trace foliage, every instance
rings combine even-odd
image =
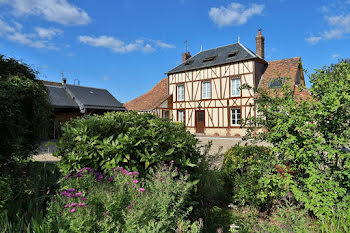
[[[311,219],[308,215],[307,211],[303,209],[298,208],[295,206],[288,204],[286,206],[282,206],[278,207],[274,213],[270,216],[268,220],[263,221],[259,222],[258,226],[259,232],[274,232],[279,233],[300,232],[300,233],[307,232],[320,232],[319,227],[314,219]]]
[[[46,135],[51,115],[51,106],[48,99],[48,94],[46,89],[40,81],[36,79],[36,72],[27,65],[11,58],[6,58],[0,54],[0,140],[0,167],[6,168],[15,160],[27,159],[36,149],[42,137]]]
[[[235,145],[227,151],[224,155],[222,170],[225,182],[225,190],[232,196],[232,200],[235,205],[242,206],[249,205],[256,208],[266,209],[272,205],[273,200],[280,197],[282,190],[278,192],[272,189],[270,181],[266,181],[266,171],[274,170],[275,160],[270,154],[270,148],[268,147],[252,145],[244,145],[246,146]]]
[[[186,131],[183,124],[176,124],[164,119],[159,118],[151,114],[138,114],[134,112],[124,113],[118,112],[114,112],[99,116],[87,116],[83,118],[75,119],[65,124],[63,128],[63,134],[59,141],[57,146],[58,150],[56,155],[61,156],[60,167],[63,172],[67,173],[71,171],[76,171],[84,167],[90,167],[96,170],[108,171],[117,166],[122,166],[128,169],[140,171],[143,175],[146,169],[162,161],[168,162],[173,159],[175,164],[181,171],[188,169],[190,172],[197,162],[199,157],[199,152],[196,146],[197,140],[190,133]]]
[[[145,180],[138,180],[139,172],[129,172],[125,169],[121,167],[114,169],[113,173],[106,176],[89,168],[82,169],[76,173],[69,174],[61,183],[62,187],[61,193],[52,201],[48,211],[47,221],[52,227],[52,232],[165,232],[199,232],[201,227],[198,222],[190,223],[186,218],[191,211],[192,207],[186,207],[187,199],[191,189],[195,183],[188,181],[189,176],[179,174],[176,167],[174,167],[172,162],[169,167],[165,164],[159,166],[155,169],[150,168],[149,175]]]
[[[257,101],[258,111],[262,113],[263,117],[253,120],[253,124],[265,128],[255,138],[265,140],[273,145],[272,155],[276,157],[277,164],[284,167],[285,171],[283,179],[274,179],[278,176],[282,178],[280,174],[267,173],[266,180],[272,180],[288,188],[297,200],[303,203],[305,207],[319,217],[330,214],[337,205],[343,202],[344,197],[350,192],[350,162],[349,158],[350,126],[350,60],[344,60],[336,64],[317,70],[311,77],[311,95],[306,101],[294,95],[294,89],[287,85],[273,93],[263,90],[259,90],[259,97]],[[257,132],[258,128],[251,128],[248,136],[252,138]]]

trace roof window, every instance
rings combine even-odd
[[[230,53],[229,53],[227,57],[228,58],[232,58],[236,57],[236,56],[238,53],[238,51],[234,51]]]
[[[269,86],[269,88],[279,88],[283,86],[285,79],[286,78],[273,78],[275,79],[271,79]]]
[[[184,65],[187,66],[185,65],[190,65],[195,61],[193,60],[190,60],[186,61]]]
[[[215,60],[216,56],[210,56],[206,58],[202,61],[204,62],[207,62]]]

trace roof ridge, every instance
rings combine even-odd
[[[108,90],[104,88],[100,88],[85,86],[77,85],[65,84],[68,86],[79,87],[88,88],[95,89],[104,90],[108,91]]]
[[[266,62],[270,63],[268,62],[273,62],[285,60],[297,59],[301,60],[301,56],[297,56],[297,57],[286,58],[274,60],[268,61]]]

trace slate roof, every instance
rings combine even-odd
[[[140,96],[124,104],[127,110],[134,111],[150,111],[154,109],[160,105],[168,96],[167,91],[167,78],[164,78],[155,86],[149,91],[143,95]]]
[[[50,101],[52,105],[56,108],[79,108],[78,104],[74,101],[70,95],[66,92],[62,86],[60,86],[54,85],[56,86],[45,85],[49,92]]]
[[[232,44],[216,48],[202,51],[190,58],[180,65],[167,72],[166,74],[170,74],[180,72],[197,69],[214,66],[235,62],[260,57],[240,43]],[[202,62],[207,58],[212,56],[216,56],[214,60],[206,62]],[[234,57],[228,58],[229,53],[230,54],[234,52],[238,52]]]
[[[83,105],[87,108],[109,109],[113,109],[120,110],[125,109],[123,105],[108,92],[108,90],[104,89],[80,86],[70,85],[67,84],[66,86]]]
[[[108,90],[96,88],[63,84],[55,82],[45,81],[43,80],[44,85],[45,85],[49,92],[50,100],[51,104],[56,108],[77,108],[81,107],[91,109],[117,110],[125,111],[125,107],[116,99],[110,94]]]

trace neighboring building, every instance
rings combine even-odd
[[[56,137],[57,132],[58,124],[83,115],[86,114],[102,114],[109,111],[126,111],[125,107],[115,98],[110,94],[108,90],[96,88],[72,85],[66,84],[66,79],[62,79],[62,83],[52,82],[43,80],[44,85],[48,90],[51,104],[54,108],[55,119],[54,132],[54,137]]]
[[[253,90],[241,88],[248,85],[253,88],[277,88],[283,84],[287,79],[295,90],[299,90],[298,86],[305,86],[303,71],[300,57],[266,62],[264,54],[264,39],[260,29],[256,38],[256,54],[239,42],[218,48],[202,51],[192,57],[189,52],[182,54],[182,64],[167,72],[167,88],[163,87],[162,92],[166,92],[163,96],[164,98],[168,97],[168,101],[163,100],[162,111],[169,111],[169,117],[174,121],[183,122],[188,130],[193,133],[205,135],[240,137],[244,135],[248,126],[244,124],[244,119],[256,116],[254,94]],[[152,102],[152,99],[144,99],[147,94],[129,102],[130,103],[135,103],[132,110],[139,111],[137,103],[143,103],[144,100],[154,109],[158,109],[156,101]],[[160,116],[159,111],[155,113]],[[299,94],[304,92],[298,91]],[[129,110],[127,102],[126,106]],[[168,102],[168,106],[164,105]]]

